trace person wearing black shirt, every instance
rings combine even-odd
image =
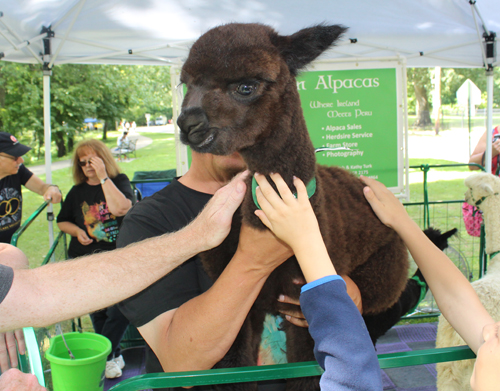
[[[24,160],[22,156],[28,152],[32,148],[22,144],[12,134],[5,132],[0,132],[0,243],[10,243],[13,235],[21,225],[22,211],[22,194],[21,185],[38,194],[42,195],[45,200],[51,200],[52,204],[61,202],[61,194],[57,186],[44,183],[44,182],[23,165]]]
[[[61,208],[57,221],[59,228],[72,236],[68,251],[69,257],[73,258],[98,252],[115,250],[120,225],[123,217],[131,207],[131,201],[133,194],[128,177],[124,174],[120,173],[119,168],[105,144],[98,140],[84,140],[77,145],[73,157],[73,177],[75,184],[69,192]],[[120,342],[128,326],[128,322],[115,305],[111,307],[92,313],[91,318],[96,332],[109,338],[112,344],[112,348],[106,367],[106,377],[113,378],[121,376],[124,363],[120,350]]]

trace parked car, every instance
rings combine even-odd
[[[155,121],[155,125],[164,125],[168,122],[166,122],[166,118],[162,117],[157,117]]]

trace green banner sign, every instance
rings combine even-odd
[[[342,167],[356,174],[375,178],[384,183],[387,187],[394,188],[401,186],[399,172],[401,149],[398,144],[398,115],[397,72],[395,68],[311,71],[303,73],[297,78],[297,82],[305,118],[315,148],[346,148],[337,150],[325,150],[316,154],[318,163]]]

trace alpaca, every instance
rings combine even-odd
[[[484,307],[495,321],[500,321],[500,256],[499,252],[500,248],[500,222],[499,218],[500,204],[500,177],[487,173],[476,173],[465,179],[465,184],[468,189],[465,195],[466,202],[477,207],[482,210],[486,236],[486,246],[485,250],[491,257],[486,276],[472,283],[472,285]],[[444,391],[471,390],[470,381],[475,360],[471,359],[437,364],[437,390]],[[466,345],[464,341],[454,330],[445,318],[440,315],[436,343],[436,347],[444,347]]]
[[[361,291],[364,314],[375,315],[391,307],[398,299],[406,284],[408,269],[408,255],[406,247],[395,231],[383,225],[375,215],[363,195],[364,183],[344,169],[317,165],[313,146],[305,124],[295,78],[298,72],[332,45],[346,29],[341,26],[316,26],[302,30],[290,36],[280,36],[270,27],[259,24],[228,24],[209,30],[194,43],[181,72],[181,81],[187,85],[187,91],[178,120],[181,141],[197,152],[227,155],[237,152],[242,156],[252,174],[256,172],[266,175],[273,172],[279,173],[293,191],[293,175],[316,189],[310,199],[315,212],[330,256],[338,273],[349,275]],[[216,367],[230,367],[255,365],[264,316],[267,312],[276,316],[285,305],[276,301],[281,293],[298,299],[301,288],[291,282],[302,275],[298,263],[292,258],[276,269],[267,280],[235,342],[226,356]],[[256,207],[252,195],[252,178],[248,179],[246,195],[239,212],[233,219],[231,233],[220,246],[202,255],[202,260],[209,276],[214,280],[220,275],[237,248],[240,227],[242,222],[261,229],[266,229],[254,213]],[[283,327],[287,336],[287,358],[289,362],[314,361],[313,342],[306,329],[284,322]],[[294,379],[287,382],[287,390],[312,390],[318,387],[316,380],[306,379]],[[231,389],[254,389],[255,385],[232,385]]]

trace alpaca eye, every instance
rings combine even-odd
[[[256,89],[257,88],[257,84],[255,83],[242,83],[237,86],[236,91],[239,94],[245,96],[251,95]]]

